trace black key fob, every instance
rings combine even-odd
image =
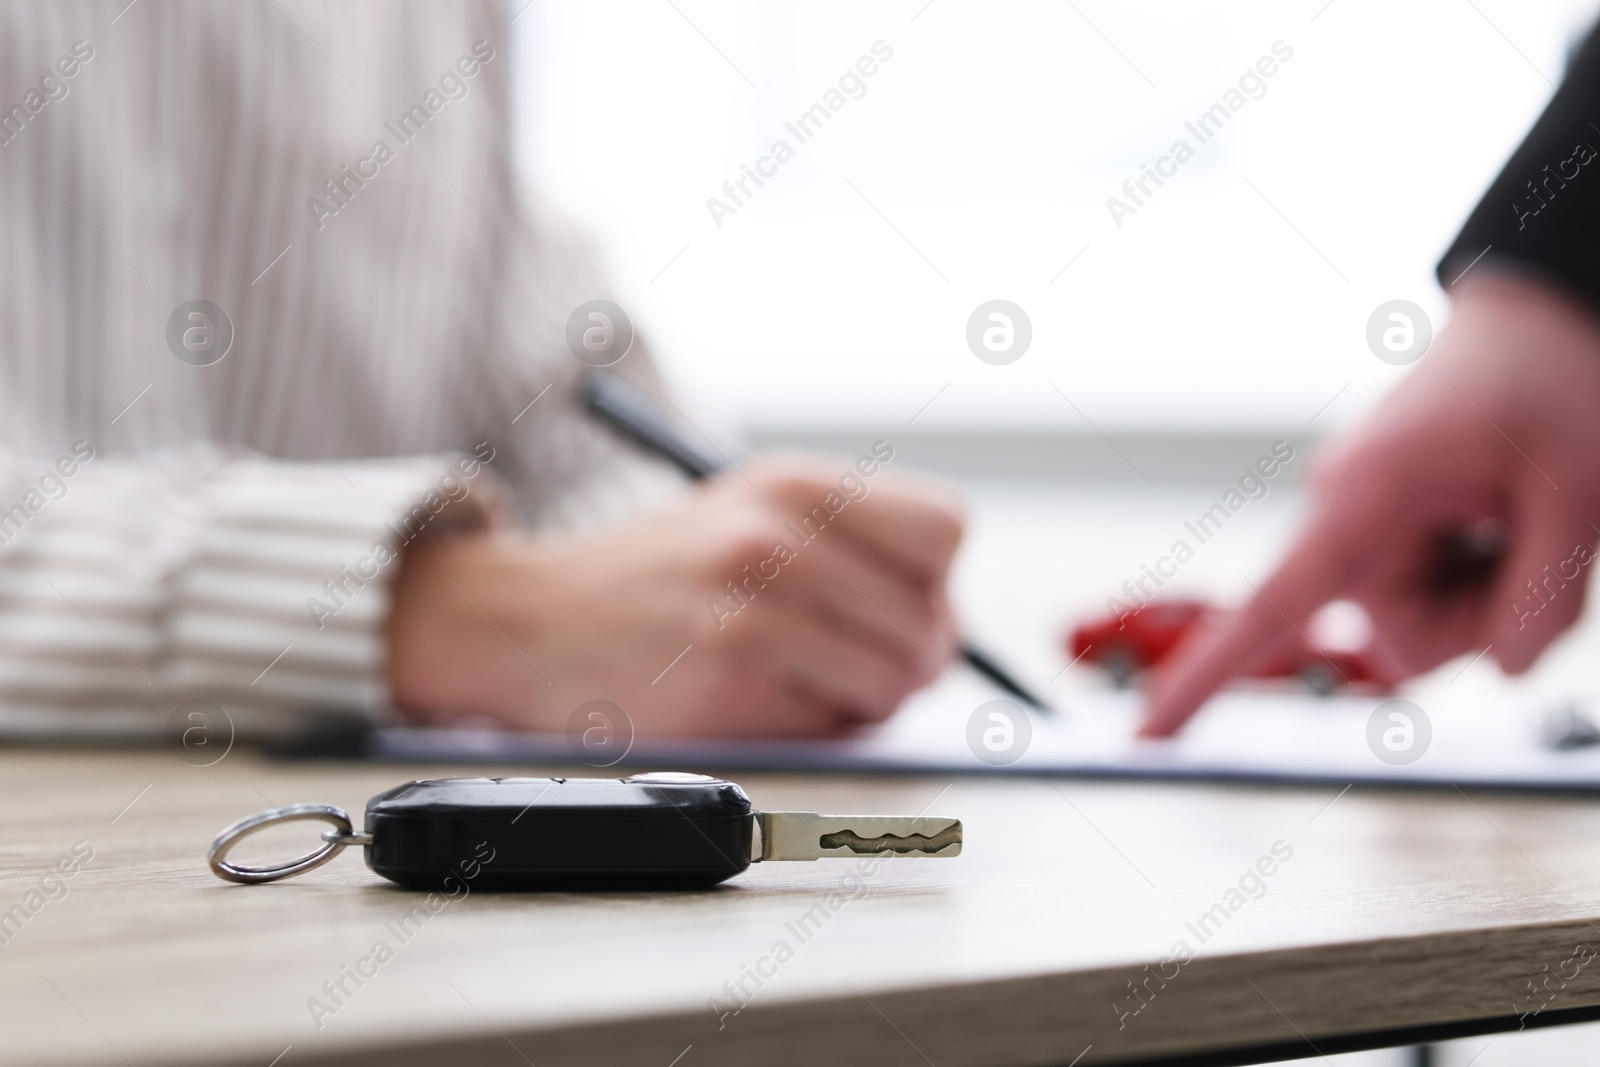
[[[750,865],[755,813],[750,799],[737,784],[697,774],[658,771],[622,779],[552,778],[456,778],[414,781],[372,797],[365,810],[366,862],[373,871],[405,887],[453,890],[465,881],[475,890],[678,889],[712,886],[744,871]]]
[[[755,861],[840,859],[874,862],[891,857],[953,858],[962,852],[961,820],[918,815],[908,817],[828,815],[799,811],[756,811],[739,785],[705,775],[670,771],[637,774],[623,779],[553,778],[451,778],[409,782],[371,798],[365,810],[365,830],[356,832],[346,811],[328,804],[295,804],[246,817],[225,829],[212,843],[207,862],[218,877],[238,883],[263,883],[304,873],[329,861],[346,847],[361,846],[372,871],[405,887],[458,893],[473,890],[695,889],[712,886],[746,870]],[[252,867],[228,862],[227,853],[245,837],[270,826],[295,820],[331,823],[316,851],[272,866]]]

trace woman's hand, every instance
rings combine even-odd
[[[640,735],[819,736],[888,717],[908,694],[930,681],[958,648],[945,582],[963,530],[958,504],[943,487],[883,471],[866,478],[846,461],[783,459],[756,462],[695,487],[686,499],[665,511],[597,536],[549,538],[499,532],[415,544],[406,550],[389,624],[391,685],[398,705],[433,721],[481,715],[518,728],[561,731],[576,707],[597,697],[620,705]]]

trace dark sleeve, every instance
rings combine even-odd
[[[1437,267],[1438,280],[1447,290],[1473,266],[1491,262],[1539,275],[1600,309],[1600,33],[1592,32],[1572,60],[1563,83],[1529,134],[1497,177]]]

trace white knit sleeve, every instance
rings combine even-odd
[[[391,705],[385,681],[384,627],[400,553],[407,543],[451,527],[488,524],[503,510],[493,476],[479,456],[439,456],[318,463],[283,462],[210,448],[186,449],[131,459],[99,457],[82,442],[58,456],[0,456],[0,728],[11,735],[71,731],[137,735],[160,729],[177,706],[196,699],[215,702],[242,732],[269,730],[306,711],[342,711],[380,718]]]

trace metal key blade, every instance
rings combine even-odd
[[[830,857],[855,857],[886,853],[917,858],[949,858],[961,854],[963,826],[959,820],[939,817],[903,817],[823,815],[807,812],[764,812],[759,815],[761,830],[760,860],[813,860]]]

